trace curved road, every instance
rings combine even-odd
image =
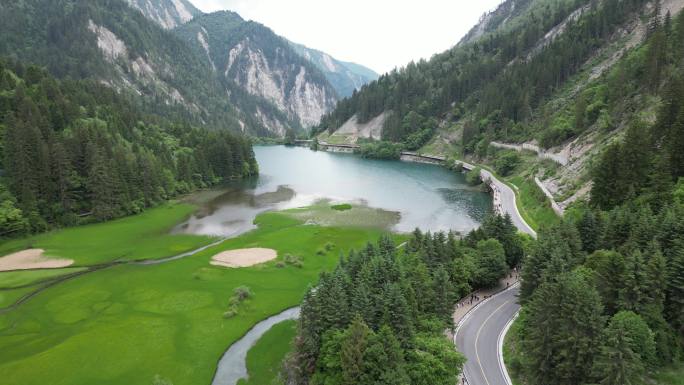
[[[536,238],[536,233],[527,223],[523,218],[518,209],[516,203],[516,195],[512,188],[498,179],[488,170],[482,169],[481,172],[481,178],[486,181],[489,181],[490,186],[495,192],[495,200],[498,194],[498,198],[502,213],[510,214],[513,223],[519,230]]]
[[[463,373],[468,385],[512,385],[506,369],[501,354],[502,343],[509,326],[520,309],[517,299],[519,289],[517,284],[508,289],[486,300],[471,310],[459,323],[454,339],[459,351],[463,353],[467,359]],[[495,202],[500,213],[510,214],[513,223],[520,230],[536,239],[537,233],[525,222],[516,205],[516,194],[508,185],[500,181],[488,170],[482,169],[481,178],[489,183],[494,192]],[[464,166],[474,170],[474,166],[463,162]]]
[[[486,181],[494,191],[495,204],[500,205],[499,214],[508,214],[510,215],[514,225],[521,231],[535,238],[536,238],[537,234],[527,223],[523,218],[518,209],[516,203],[516,195],[512,188],[498,179],[489,171],[483,168],[482,167],[480,175],[483,181]],[[463,165],[466,170],[474,170],[477,166],[461,161],[456,161]]]
[[[502,342],[508,327],[520,308],[517,302],[517,296],[519,291],[517,283],[512,288],[502,292],[486,300],[472,310],[459,324],[454,339],[459,351],[466,355],[467,361],[464,366],[464,374],[468,385],[511,385],[500,354],[500,350]]]

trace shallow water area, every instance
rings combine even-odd
[[[408,233],[417,227],[427,231],[454,231],[465,233],[477,227],[492,208],[491,195],[466,185],[464,176],[436,165],[364,159],[355,155],[312,151],[306,148],[278,146],[255,146],[254,151],[260,167],[260,177],[232,183],[221,188],[194,194],[187,199],[200,206],[198,212],[185,222],[174,228],[172,232],[227,237],[234,237],[255,228],[254,219],[259,213],[270,210],[281,210],[308,206],[325,199],[335,202],[349,202],[400,214],[391,230]]]

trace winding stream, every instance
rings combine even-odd
[[[286,320],[293,320],[298,318],[300,313],[300,308],[296,307],[287,310],[258,323],[244,336],[232,345],[224,354],[218,363],[218,367],[211,385],[235,385],[242,378],[247,378],[246,357],[248,351],[263,335],[275,325]]]

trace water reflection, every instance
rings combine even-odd
[[[316,152],[303,148],[288,148],[281,146],[256,146],[255,151],[262,175],[257,178],[230,184],[221,188],[195,194],[188,199],[201,208],[189,220],[175,228],[172,232],[227,237],[233,237],[255,228],[254,219],[260,212],[307,206],[321,199],[343,202],[365,202],[368,206],[401,213],[401,218],[393,230],[407,232],[417,227],[432,231],[452,230],[464,233],[476,228],[492,208],[491,197],[487,193],[471,187],[466,184],[463,176],[438,166],[394,161],[367,160],[353,155]]]

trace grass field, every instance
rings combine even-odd
[[[21,298],[35,290],[34,288],[30,287],[23,288],[9,289],[0,290],[0,308],[5,308],[11,306]]]
[[[554,212],[548,199],[534,182],[528,179],[519,176],[508,179],[508,181],[520,189],[516,192],[518,208],[521,214],[529,225],[538,231],[542,225],[549,226],[557,223],[561,220]]]
[[[170,235],[168,230],[191,214],[196,208],[191,205],[176,203],[169,203],[159,207],[151,209],[142,214],[104,223],[70,228],[23,239],[6,242],[0,246],[0,256],[28,248],[41,248],[46,250],[46,255],[75,260],[74,266],[94,265],[119,260],[155,259],[173,255],[194,249],[209,242],[211,238],[191,235]]]
[[[518,332],[520,323],[516,320],[512,325],[505,337],[503,348],[503,354],[504,362],[508,370],[513,385],[522,385],[523,383],[520,377],[520,358],[518,355]]]
[[[277,378],[281,367],[282,362],[287,354],[291,349],[291,343],[296,335],[296,321],[286,321],[275,325],[259,339],[255,345],[250,349],[247,355],[247,366],[249,378],[238,382],[239,385],[272,385]]]
[[[30,285],[34,285],[63,275],[70,274],[85,270],[85,268],[64,268],[62,269],[45,269],[20,271],[0,272],[0,289],[8,289],[22,287]]]
[[[320,271],[332,269],[338,262],[340,252],[361,247],[380,236],[383,230],[370,228],[312,226],[284,213],[264,213],[257,218],[258,229],[187,258],[158,265],[119,265],[83,275],[51,287],[10,312],[0,315],[0,378],[6,384],[152,384],[156,376],[175,385],[209,384],[219,358],[226,349],[259,321],[298,304],[307,288],[316,281]],[[74,229],[39,237],[34,244],[50,250],[60,250],[60,256],[78,259],[80,263],[104,261],[120,258],[130,259],[160,257],[206,242],[206,238],[196,237],[184,242],[160,232],[168,227],[169,218],[181,219],[190,211],[183,205],[171,205],[139,216],[107,224]],[[212,256],[221,251],[250,247],[272,248],[278,251],[279,259],[263,265],[240,269],[229,269],[211,266],[209,262]],[[248,285],[255,297],[241,306],[237,316],[227,319],[223,317],[234,287]],[[304,265],[300,268],[289,266],[279,268],[278,263],[285,254],[299,256]],[[66,241],[86,241],[95,251],[89,256],[86,246],[60,245]],[[90,234],[105,245],[95,244],[95,239],[79,239],[78,232]],[[142,251],[136,251],[138,242],[143,244]],[[104,230],[113,223],[114,229]],[[399,242],[406,236],[397,236]]]

